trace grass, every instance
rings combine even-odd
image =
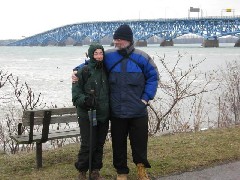
[[[171,135],[166,135],[158,137],[149,138],[149,142],[148,155],[152,168],[147,170],[152,179],[157,177],[166,176],[172,174],[195,170],[213,166],[231,161],[240,160],[240,126],[235,127],[210,130],[194,133],[183,133]],[[0,153],[0,179],[22,179],[26,180],[41,179],[76,179],[78,173],[75,169],[74,165],[79,148],[79,144],[71,144],[55,150],[48,150],[43,152],[43,167],[39,170],[36,169],[35,158],[35,152],[27,153],[21,153],[14,155],[8,155]],[[112,155],[111,142],[107,142],[104,151],[104,166],[100,173],[107,179],[114,179],[116,174],[112,164]],[[136,166],[132,163],[131,152],[129,148],[128,154],[130,171],[129,178],[131,180],[136,180]]]

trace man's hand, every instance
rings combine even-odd
[[[72,83],[75,83],[80,79],[76,76],[77,72],[78,71],[73,71],[72,76]]]

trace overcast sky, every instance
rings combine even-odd
[[[0,0],[0,39],[19,39],[30,36],[58,27],[70,24],[92,21],[105,21],[118,20],[145,19],[170,18],[187,18],[190,7],[201,8],[203,16],[219,16],[223,15],[225,16],[240,15],[240,0]],[[201,13],[190,13],[190,17],[196,17],[201,16]],[[228,8],[232,9],[232,12],[225,12],[223,11]]]

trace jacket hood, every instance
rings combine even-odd
[[[90,59],[90,60],[94,60],[93,53],[94,55],[95,50],[99,49],[103,49],[102,50],[104,54],[104,49],[102,45],[95,43],[93,44],[91,44],[88,50],[88,55]]]
[[[93,56],[94,56],[94,52],[98,49],[102,49],[104,55],[104,50],[103,46],[97,43],[94,43],[90,45],[88,51],[88,56],[90,59],[89,65],[92,67],[96,67],[99,65],[97,64],[102,64],[102,62],[99,62],[95,60]]]

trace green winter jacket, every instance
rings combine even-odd
[[[96,49],[99,49],[99,46],[103,49],[102,45],[91,45],[88,51],[88,54],[90,58],[90,60],[87,66],[88,66],[87,71],[88,69],[88,78],[86,78],[86,73],[82,72],[87,70],[84,68],[79,69],[77,73],[77,77],[79,78],[78,82],[72,84],[72,100],[73,104],[77,107],[77,113],[79,121],[88,119],[88,110],[84,104],[85,98],[90,95],[90,89],[94,89],[96,100],[96,115],[97,121],[102,122],[108,121],[110,112],[109,105],[109,89],[106,70],[103,66],[98,67],[97,62],[97,61],[93,59],[93,54]]]

